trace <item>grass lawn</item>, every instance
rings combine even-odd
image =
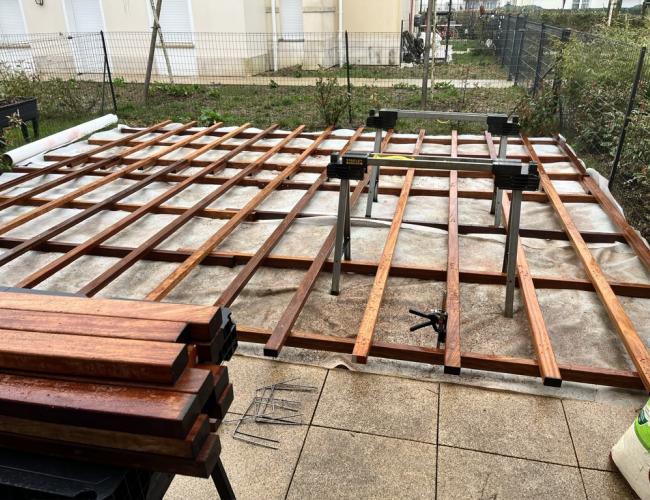
[[[264,127],[275,122],[283,129],[292,129],[302,124],[309,130],[323,129],[326,125],[321,115],[315,87],[227,86],[189,85],[155,83],[151,88],[151,95],[147,106],[143,104],[143,87],[139,84],[120,83],[116,88],[119,121],[137,126],[147,126],[165,119],[181,122],[196,120],[203,126],[221,120],[229,125],[249,122],[258,127]],[[445,85],[439,85],[430,92],[427,108],[440,111],[497,112],[511,112],[524,92],[519,88],[493,89],[473,88],[464,90]],[[347,107],[343,108],[337,124],[341,127],[356,127],[364,124],[369,110],[385,107],[420,108],[421,91],[418,87],[398,86],[398,88],[372,87],[355,87],[352,91],[352,119],[350,123]],[[41,118],[42,137],[97,116],[98,112],[83,114],[66,115],[63,111],[56,114],[43,114]],[[426,128],[429,133],[448,133],[452,126],[466,132],[479,132],[482,128],[472,124],[461,123],[457,124],[408,121],[397,125],[400,132],[416,132],[421,128]],[[18,129],[7,131],[8,148],[16,147],[24,142]],[[89,93],[99,93],[99,84],[87,83],[84,90]],[[346,90],[341,86],[335,90],[343,95]]]
[[[468,41],[468,43],[450,43],[450,50],[452,50],[452,62],[446,63],[437,61],[430,70],[434,79],[507,79],[507,70],[499,64],[493,54],[475,47],[476,41]],[[395,80],[404,79],[421,79],[423,75],[423,65],[417,65],[410,67],[388,66],[372,66],[350,65],[350,78],[366,78]],[[295,78],[324,76],[344,78],[348,75],[346,68],[338,66],[313,70],[304,69],[299,65],[280,69],[276,72],[269,71],[257,76],[280,77],[291,77]]]

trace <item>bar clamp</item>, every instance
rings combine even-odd
[[[409,309],[409,313],[427,319],[427,321],[419,323],[410,327],[408,330],[412,332],[428,326],[432,326],[434,330],[438,335],[438,343],[445,343],[446,339],[448,315],[446,311],[439,309],[432,310],[426,313],[410,308]]]

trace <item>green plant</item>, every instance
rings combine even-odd
[[[99,96],[96,90],[90,92],[88,87],[81,82],[74,80],[53,79],[41,80],[38,75],[0,63],[0,99],[14,99],[20,97],[37,97],[40,112],[46,116],[66,116],[85,115],[98,106]]]
[[[224,120],[221,114],[215,110],[205,108],[201,110],[201,113],[198,118],[199,124],[205,126],[209,126],[217,122],[222,122]]]
[[[114,87],[119,88],[120,88],[125,86],[125,82],[124,78],[120,77],[115,77],[112,79],[113,85]]]
[[[337,124],[341,115],[347,107],[350,101],[350,97],[346,90],[338,84],[337,78],[330,78],[324,79],[320,76],[316,82],[316,102],[320,116],[326,126],[335,125]]]

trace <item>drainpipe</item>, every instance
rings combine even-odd
[[[276,0],[271,0],[271,4],[272,30],[272,35],[273,39],[272,43],[273,61],[273,71],[276,72],[278,71],[278,41],[276,19]]]
[[[344,34],[343,25],[343,0],[339,0],[338,5],[338,11],[339,17],[338,21],[339,29],[339,62],[341,68],[344,63],[343,32]]]

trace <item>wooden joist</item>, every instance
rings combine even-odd
[[[415,173],[414,169],[408,169],[400,193],[395,212],[378,265],[377,270],[373,284],[355,341],[355,346],[353,352],[353,359],[359,363],[366,363],[378,319],[380,309],[388,279],[398,239],[400,229],[404,215]],[[419,154],[424,136],[424,130],[420,130],[413,154]]]
[[[445,373],[459,374],[461,369],[460,340],[460,275],[458,221],[458,172],[453,170],[449,172],[449,193],[447,234],[448,238],[447,259],[447,284],[445,306],[447,314],[447,323],[446,328],[444,369]],[[451,140],[451,158],[458,157],[458,132],[453,130]]]
[[[259,169],[265,160],[275,154],[275,148],[272,148],[269,152],[251,163],[248,168],[243,170],[197,202],[191,207],[183,211],[181,215],[162,228],[126,256],[91,281],[80,290],[81,295],[93,296],[105,286],[132,266],[140,259],[145,256],[155,247],[181,228],[202,210],[206,208],[239,182],[244,177],[252,174]],[[91,240],[93,244],[103,241],[122,227],[117,228],[115,224]],[[146,208],[147,212],[151,206],[164,202],[167,198],[164,193],[156,199],[151,201]],[[302,130],[301,126],[292,133],[284,140],[289,141]],[[280,148],[282,141],[275,147]]]
[[[275,177],[243,207],[239,210],[237,214],[232,218],[204,243],[174,271],[146,296],[147,300],[159,301],[165,298],[173,288],[182,280],[219,244],[261,203],[267,198],[280,183],[289,176],[298,172],[302,163],[320,143],[330,135],[332,127],[329,127],[305,149],[303,153],[291,163],[289,167]]]
[[[278,356],[316,281],[335,244],[335,228],[333,228],[310,265],[298,288],[285,309],[264,348],[265,355],[272,356]],[[350,210],[353,210],[369,180],[369,176],[367,174],[362,181],[358,182],[350,198]],[[380,151],[384,151],[394,132],[390,129],[382,141]]]
[[[520,240],[517,245],[517,277],[520,293],[528,321],[531,334],[533,347],[535,351],[541,377],[544,385],[557,387],[561,385],[562,379],[550,338],[537,297],[533,280],[530,273],[525,253]],[[503,221],[507,228],[510,205],[508,193],[504,193],[502,201]]]
[[[543,165],[527,137],[522,136],[522,140],[527,149],[533,161],[537,162],[542,186],[548,197],[582,264],[612,322],[640,376],[646,389],[650,391],[650,355],[644,343],[638,334],[631,320],[609,284],[596,260],[590,251],[573,221],[559,197],[553,184],[546,174]]]

